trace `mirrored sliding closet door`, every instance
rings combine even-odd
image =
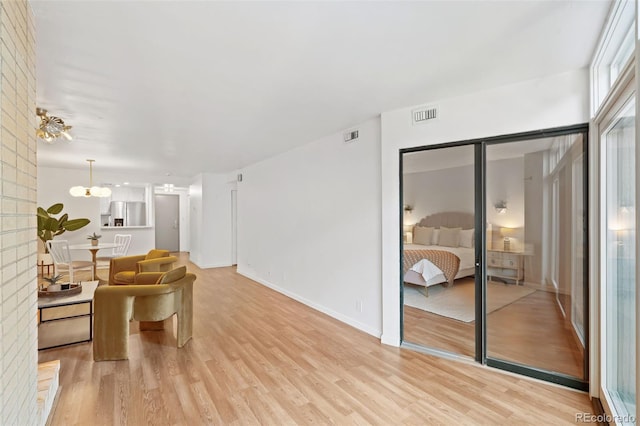
[[[572,133],[545,138],[487,145],[485,158],[487,239],[486,248],[486,345],[488,358],[580,379],[585,379],[586,313],[586,285],[585,146],[583,133]]]
[[[465,357],[495,367],[584,390],[588,384],[586,355],[589,335],[587,264],[586,154],[587,124],[568,127],[401,150],[401,210],[402,341],[404,346],[444,356]]]
[[[471,358],[475,357],[475,301],[474,204],[475,200],[474,183],[474,145],[460,146],[425,150],[403,154],[403,307],[404,341],[441,351]]]

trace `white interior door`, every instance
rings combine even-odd
[[[176,194],[155,194],[155,245],[157,249],[163,249],[175,252],[179,251],[180,234],[179,211],[179,196]]]

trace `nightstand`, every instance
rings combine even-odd
[[[514,280],[518,286],[524,278],[524,252],[511,252],[496,250],[487,250],[487,277],[493,277]]]

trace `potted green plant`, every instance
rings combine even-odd
[[[97,246],[99,242],[98,240],[101,238],[101,235],[97,235],[94,231],[92,235],[88,235],[87,239],[91,240],[92,247],[93,246]]]
[[[57,203],[46,209],[38,206],[37,213],[38,237],[44,245],[45,253],[48,253],[46,242],[53,239],[54,237],[62,234],[67,231],[74,231],[82,228],[90,223],[90,220],[86,218],[69,219],[69,215],[65,213],[58,217],[55,216],[60,214],[65,206],[61,203]]]
[[[59,274],[51,277],[44,277],[43,279],[49,283],[47,287],[47,291],[60,291],[61,289],[61,284],[56,283],[61,279],[62,276],[63,275]]]

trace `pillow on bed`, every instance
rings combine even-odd
[[[431,244],[434,245],[438,245],[439,241],[440,229],[434,229],[433,233],[432,242]]]
[[[448,247],[459,247],[460,234],[461,228],[452,228],[440,227],[440,229],[438,245]]]
[[[465,230],[461,230],[459,235],[460,237],[459,242],[459,246],[464,247],[473,248],[474,233],[474,229],[469,229]]]
[[[415,226],[413,232],[413,243],[423,245],[431,245],[432,237],[434,228],[430,227]]]

